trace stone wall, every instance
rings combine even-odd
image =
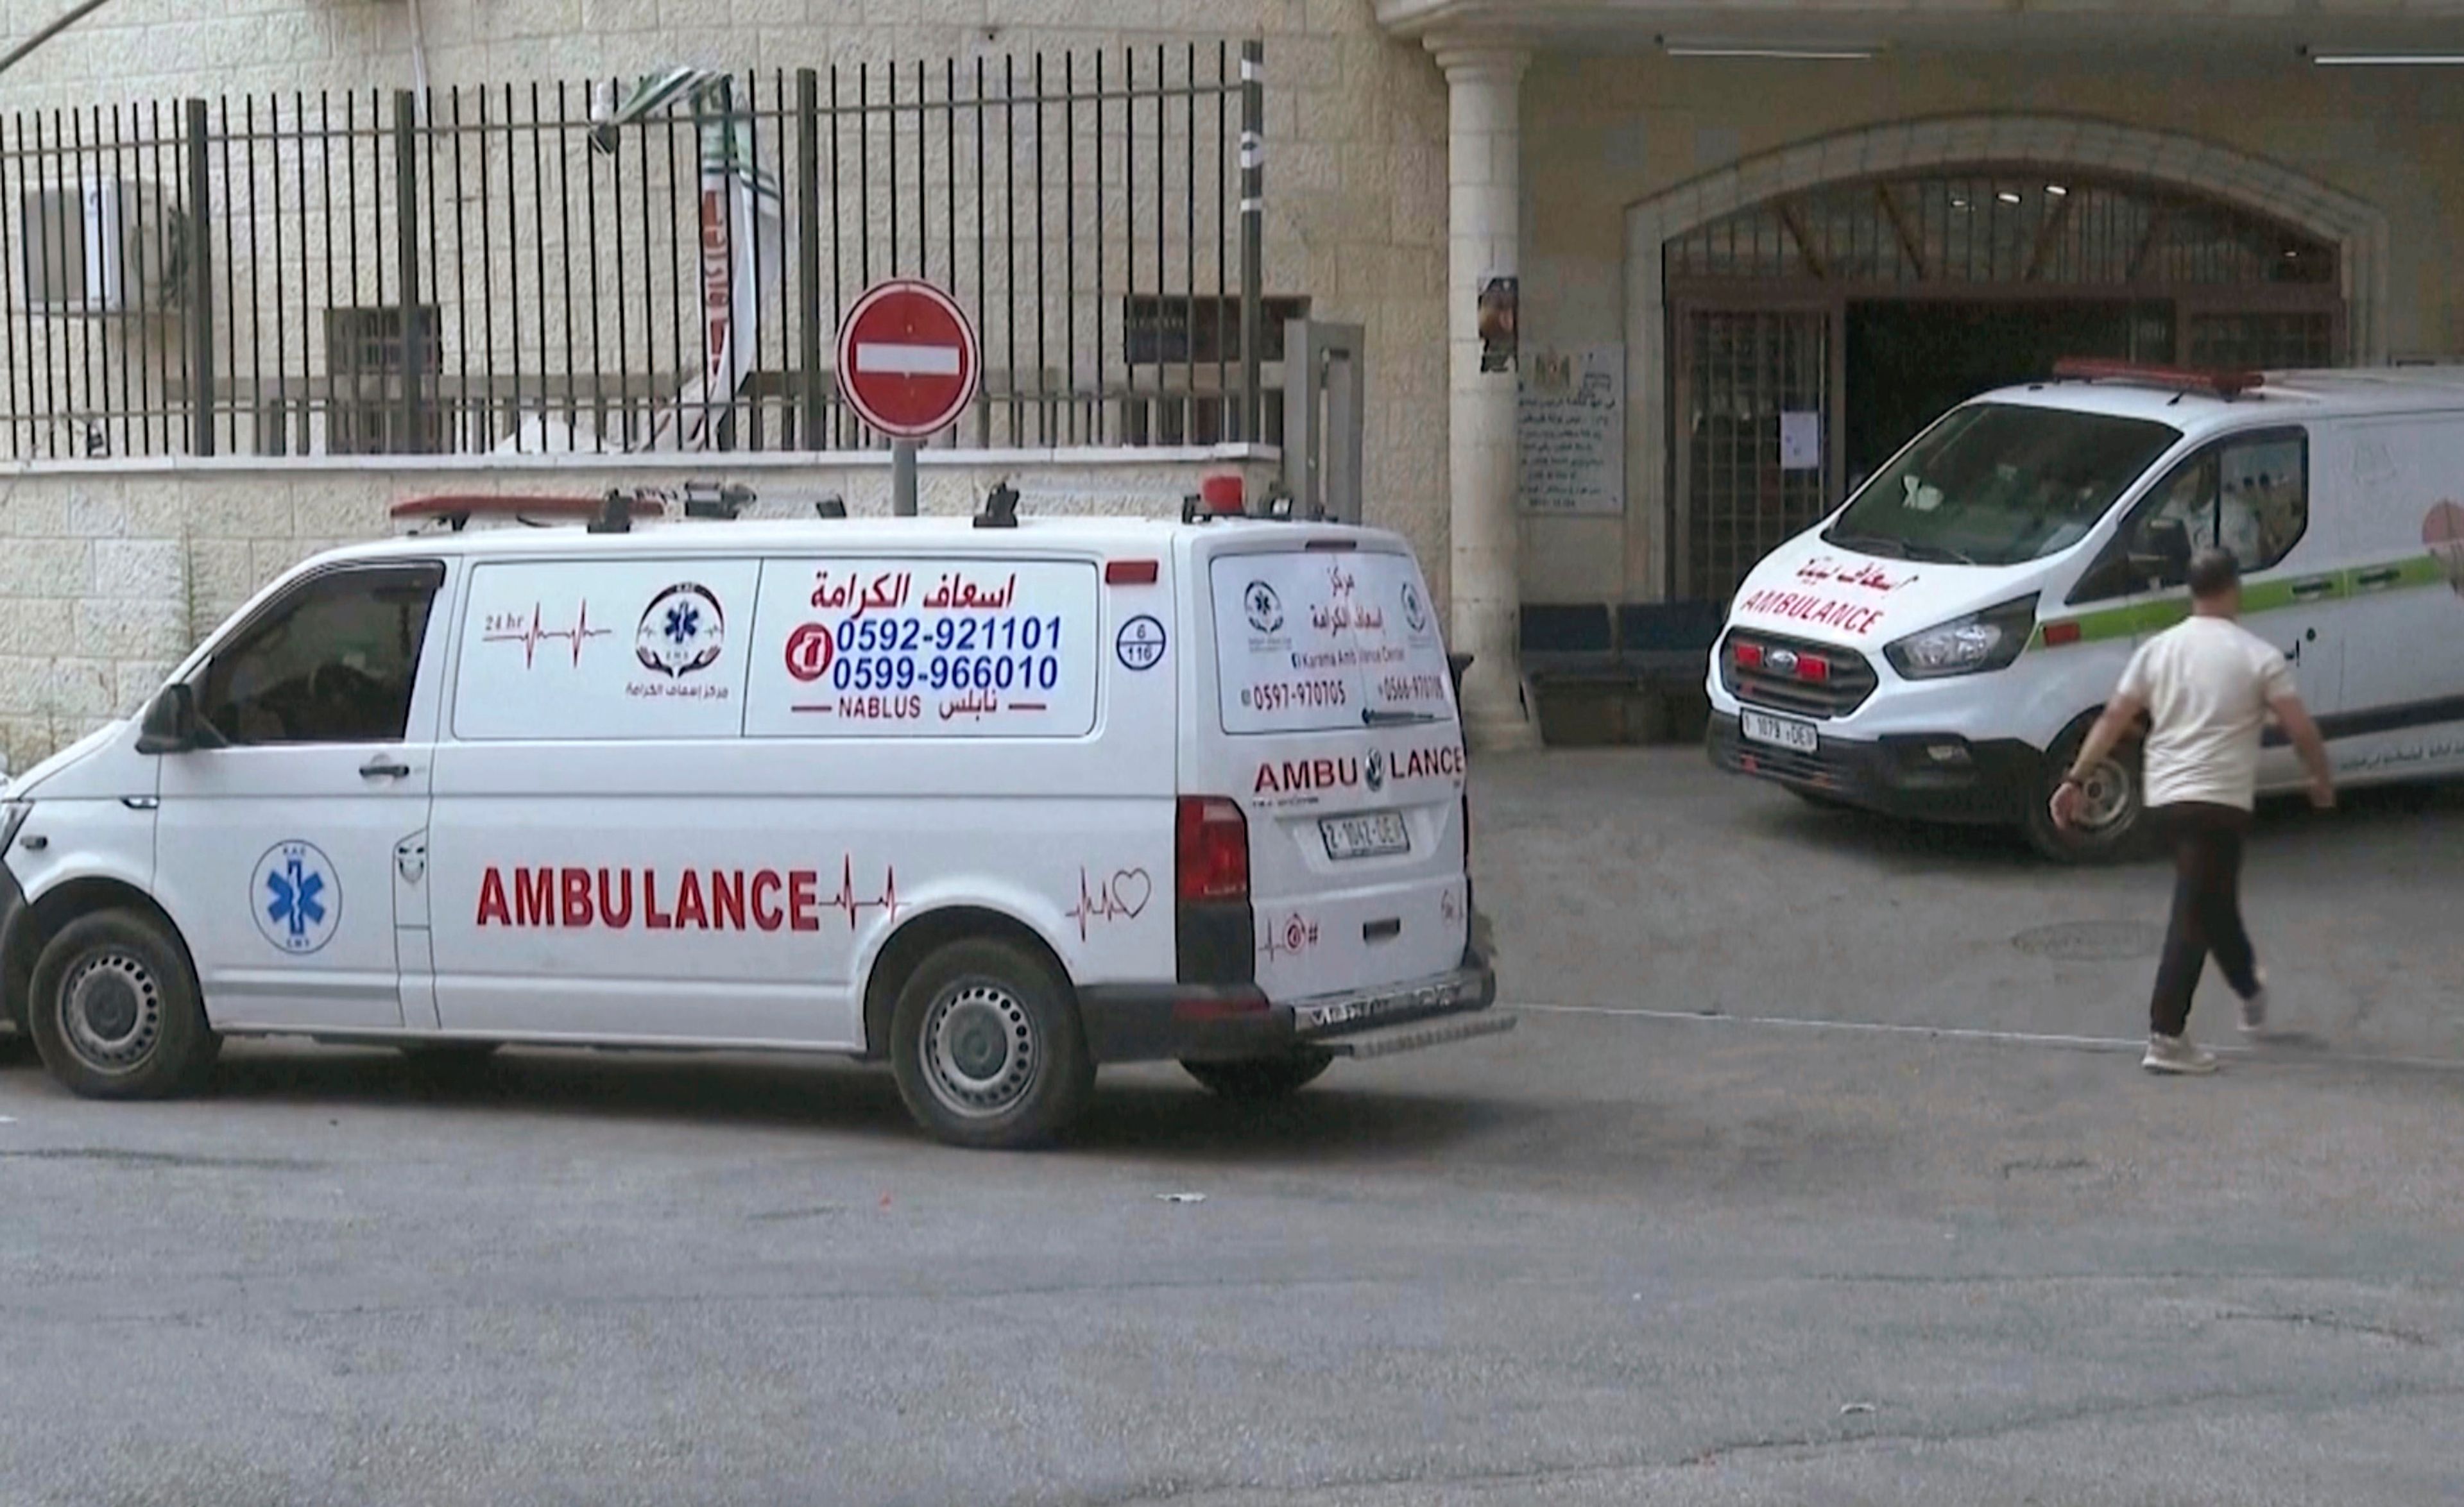
[[[317,552],[398,532],[387,510],[403,499],[438,494],[512,493],[597,496],[610,488],[677,488],[687,481],[744,484],[761,499],[754,514],[810,516],[812,500],[837,493],[858,516],[888,512],[887,458],[882,456],[748,457],[686,469],[673,458],[572,466],[545,462],[435,463],[384,470],[342,464],[215,462],[146,469],[93,465],[0,473],[0,756],[14,771],[143,701],[192,647],[267,581]],[[1022,513],[1173,515],[1205,474],[1237,470],[1262,496],[1280,469],[1271,451],[1052,452],[1042,456],[929,451],[919,469],[919,508],[928,514],[971,514],[994,486],[1005,480],[1022,493]]]

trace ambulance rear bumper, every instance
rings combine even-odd
[[[1460,968],[1432,978],[1287,1002],[1270,1001],[1256,986],[1087,986],[1079,991],[1080,1010],[1090,1052],[1098,1063],[1159,1060],[1220,1061],[1281,1056],[1305,1046],[1325,1048],[1342,1055],[1373,1055],[1485,1033],[1398,1032],[1390,1029],[1487,1011],[1496,1001],[1495,971],[1478,949],[1467,949]]]

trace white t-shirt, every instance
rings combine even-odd
[[[2145,750],[2145,801],[2151,807],[2186,802],[2205,802],[2249,809],[2253,806],[2262,732],[2271,701],[2296,693],[2295,672],[2281,652],[2228,619],[2196,616],[2145,643],[2133,656],[2120,683],[2120,693],[2141,701],[2149,709],[2152,725]]]

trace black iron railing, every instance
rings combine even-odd
[[[877,278],[918,275],[949,288],[975,317],[984,353],[981,396],[940,443],[1002,448],[1216,443],[1274,437],[1282,320],[1307,305],[1262,296],[1263,48],[1256,42],[731,75],[685,71],[614,83],[537,82],[429,93],[335,92],[13,113],[0,119],[0,455],[33,457],[844,448],[877,444],[847,406],[831,370],[839,314]]]

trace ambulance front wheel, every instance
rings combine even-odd
[[[114,909],[82,916],[62,927],[37,958],[32,983],[29,1025],[39,1055],[54,1078],[77,1094],[97,1099],[165,1098],[195,1087],[217,1056],[220,1041],[206,1019],[187,950],[163,924],[137,910]]]
[[[1321,1048],[1302,1048],[1285,1056],[1228,1061],[1184,1061],[1183,1068],[1201,1085],[1218,1096],[1237,1102],[1273,1101],[1292,1096],[1323,1075],[1335,1059],[1332,1054]]]
[[[945,945],[925,957],[899,992],[892,1021],[891,1060],[902,1098],[918,1122],[946,1142],[973,1147],[1004,1148],[1042,1143],[1082,1112],[1091,1095],[1095,1070],[1069,989],[1043,960],[1014,942],[976,937]]]
[[[2022,817],[2029,842],[2046,857],[2069,863],[2102,863],[2133,856],[2142,848],[2145,828],[2141,747],[2135,740],[2112,752],[2086,775],[2078,820],[2067,829],[2055,823],[2049,811],[2053,794],[2077,756],[2093,718],[2084,718],[2057,741],[2042,762],[2038,787]]]

